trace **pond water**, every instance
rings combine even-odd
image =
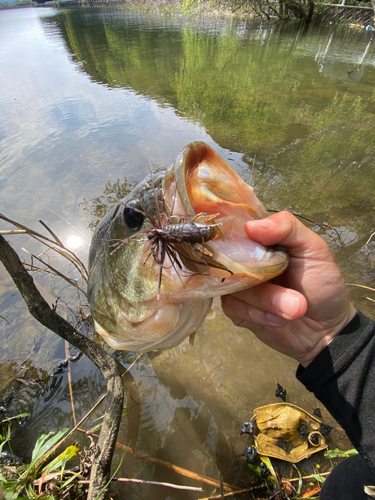
[[[182,147],[195,140],[207,141],[245,180],[253,184],[258,196],[269,210],[287,209],[334,228],[319,232],[330,244],[347,282],[370,286],[374,283],[375,243],[365,245],[374,228],[375,155],[375,53],[370,32],[322,26],[305,31],[295,27],[266,25],[243,19],[164,17],[136,13],[119,8],[95,8],[72,10],[30,9],[0,11],[0,213],[37,230],[41,219],[86,262],[92,229],[114,200],[147,174],[149,162],[156,167],[169,165]],[[132,368],[127,383],[128,414],[123,420],[118,441],[177,465],[216,478],[239,484],[247,470],[240,455],[249,442],[239,435],[242,421],[251,416],[254,407],[274,402],[275,380],[290,388],[290,400],[310,410],[319,403],[294,378],[296,363],[260,344],[249,332],[234,327],[222,314],[217,301],[214,320],[207,320],[197,335],[194,348],[185,343],[160,355],[142,356]],[[31,319],[10,278],[0,267],[0,363],[8,373],[29,363],[42,373],[53,373],[65,356],[65,343]],[[29,456],[38,435],[73,425],[65,370],[41,382],[28,382],[8,404],[8,411],[29,411],[31,416],[14,438],[14,452]],[[105,390],[104,382],[95,367],[84,356],[71,365],[76,416],[81,419]],[[128,454],[118,476],[198,484]],[[49,302],[59,302],[59,311],[72,318],[77,309],[78,298],[68,285],[46,276],[38,276],[38,286]],[[127,498],[200,498],[201,494],[134,485],[126,491]],[[351,287],[351,296],[356,306],[374,317],[368,290]],[[24,236],[10,236],[13,246],[24,256],[23,247],[38,254],[44,249]],[[126,367],[137,357],[132,353],[116,353]],[[335,443],[346,445],[338,429]],[[85,428],[104,412],[101,407]],[[86,445],[85,437],[73,437]],[[4,221],[0,229],[10,228]]]

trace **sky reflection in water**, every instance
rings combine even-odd
[[[147,174],[149,161],[154,166],[168,166],[182,147],[195,140],[205,140],[249,182],[250,176],[265,206],[277,210],[288,208],[336,227],[345,242],[344,248],[329,239],[348,280],[371,285],[374,273],[363,245],[373,230],[374,159],[374,54],[366,34],[349,34],[318,29],[306,35],[289,29],[264,28],[242,21],[173,19],[142,16],[115,10],[55,11],[51,9],[28,9],[0,12],[0,65],[2,69],[0,103],[0,212],[36,229],[41,218],[68,244],[74,244],[78,255],[86,262],[91,231],[88,227],[98,215],[97,207],[111,195],[105,192],[107,183],[133,184]],[[292,402],[316,404],[294,379],[295,363],[261,345],[249,334],[232,326],[215,304],[216,318],[206,323],[198,334],[195,349],[185,344],[156,358],[143,358],[132,371],[138,392],[119,438],[160,457],[215,476],[215,453],[219,448],[227,456],[239,456],[246,443],[238,437],[241,420],[250,417],[252,407],[274,401],[275,378],[292,389]],[[4,269],[0,268],[0,314],[7,320],[0,323],[0,364],[13,359],[18,365],[27,360],[51,373],[65,356],[63,343],[30,320]],[[70,424],[70,409],[64,373],[48,382],[46,392],[29,394],[32,416],[17,444],[30,450],[35,432],[47,431]],[[78,419],[87,411],[104,388],[98,372],[84,358],[72,366]],[[76,302],[76,293],[44,276],[39,285],[51,303],[62,294],[73,306]],[[22,247],[40,253],[40,247],[24,237],[12,237],[13,246],[20,252]],[[130,464],[142,477],[162,474],[143,464]],[[353,298],[364,311],[371,311],[364,294],[354,290]],[[134,356],[124,353],[119,355],[127,364]],[[177,435],[183,453],[172,444]]]

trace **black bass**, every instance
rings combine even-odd
[[[245,183],[215,151],[203,142],[195,142],[183,148],[170,168],[149,175],[141,182],[103,218],[94,232],[89,253],[89,267],[88,300],[97,331],[113,349],[145,352],[156,349],[167,349],[176,346],[200,327],[211,307],[212,298],[254,286],[278,276],[287,268],[288,255],[281,248],[266,248],[248,239],[243,228],[245,221],[267,217],[268,213],[254,193],[252,187]]]

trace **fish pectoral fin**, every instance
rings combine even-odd
[[[194,346],[194,342],[196,334],[196,332],[195,332],[189,335],[189,344],[192,346]]]

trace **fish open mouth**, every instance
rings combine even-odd
[[[95,230],[90,254],[90,274],[88,286],[88,298],[97,331],[113,348],[143,352],[155,349],[166,349],[176,346],[200,327],[209,311],[213,297],[246,289],[276,277],[284,271],[288,263],[288,254],[282,248],[266,248],[250,240],[244,232],[244,224],[247,220],[264,218],[269,214],[256,197],[251,186],[247,185],[220,156],[204,143],[197,141],[184,148],[177,157],[171,170],[154,178],[151,174],[138,184],[130,194],[107,214]],[[214,228],[206,240],[198,242],[182,228],[182,221],[196,223],[203,231]],[[113,242],[121,242],[116,248],[113,252]],[[143,207],[148,209],[150,215],[145,214]]]
[[[202,142],[194,142],[183,149],[176,158],[173,170],[165,178],[163,188],[165,203],[170,213],[182,213],[192,216],[202,213],[217,215],[215,219],[220,225],[220,229],[224,237],[224,241],[218,236],[205,244],[215,261],[230,271],[229,273],[220,267],[211,267],[209,271],[210,275],[226,279],[228,285],[232,284],[241,277],[248,277],[262,282],[282,273],[288,265],[288,255],[281,247],[267,248],[250,240],[244,232],[244,223],[249,220],[260,219],[268,216],[268,212],[257,198],[252,187],[245,183],[223,159],[209,146]]]

